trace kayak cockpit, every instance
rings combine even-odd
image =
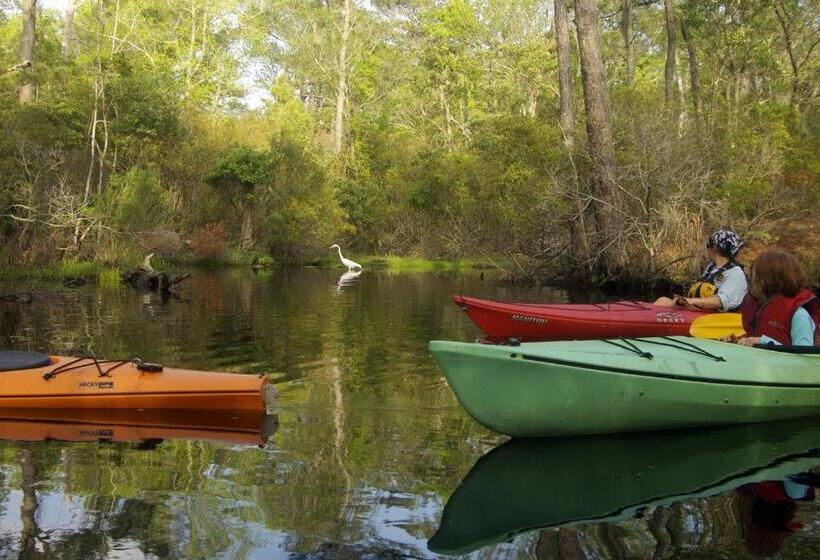
[[[36,352],[18,351],[0,351],[0,372],[32,369],[50,366],[53,362],[50,356]]]

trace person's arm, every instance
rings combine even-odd
[[[811,346],[814,344],[815,328],[814,322],[807,310],[801,307],[793,315],[791,323],[791,341],[792,345],[803,346]]]
[[[711,296],[704,298],[690,298],[680,297],[676,302],[680,302],[687,307],[706,310],[719,310],[723,308],[723,303],[719,296]]]

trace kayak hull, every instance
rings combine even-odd
[[[134,363],[126,362],[113,368],[111,363],[97,365],[90,359],[71,365],[75,358],[52,356],[50,365],[30,369],[0,372],[0,409],[135,409],[158,410],[162,409],[216,411],[263,411],[274,395],[273,388],[263,376],[198,371],[165,367],[160,371],[141,371]]]
[[[684,350],[653,345],[644,340],[662,342],[667,339],[637,339],[634,345],[656,352],[651,358],[642,358],[628,350],[598,341],[580,341],[565,343],[535,343],[512,347],[433,341],[429,346],[461,404],[474,419],[491,430],[515,437],[531,437],[647,431],[709,425],[740,424],[820,415],[820,356],[793,356],[712,341],[697,340],[698,347],[710,352],[723,354],[721,361]],[[693,341],[681,337],[667,340]]]
[[[624,337],[639,337],[687,335],[691,324],[695,319],[707,313],[703,312],[658,306],[645,302],[621,302],[601,304],[527,304],[498,302],[456,295],[453,300],[487,336],[489,341],[499,342],[514,338],[522,342],[535,341],[572,340]]]

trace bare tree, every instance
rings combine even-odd
[[[812,53],[820,43],[820,29],[818,25],[817,2],[785,2],[781,0],[777,0],[772,3],[781,28],[782,34],[792,73],[792,89],[790,97],[791,104],[796,107],[800,106],[801,102],[811,90],[808,83],[814,83],[806,76],[804,71],[806,63],[816,59]]]
[[[332,131],[333,153],[338,154],[342,151],[344,135],[345,116],[347,103],[349,71],[350,71],[349,44],[353,23],[352,19],[355,7],[352,0],[344,0],[343,7],[343,19],[341,33],[341,39],[338,57],[338,77],[336,97],[335,112]]]
[[[693,108],[695,114],[699,113],[700,109],[700,79],[699,64],[697,54],[696,46],[685,22],[682,18],[680,24],[682,37],[686,43],[688,55],[690,78],[690,85],[692,98]]]
[[[569,24],[565,0],[554,0],[554,12],[557,48],[560,106],[560,124],[566,148],[571,148],[574,141],[574,114],[572,90],[572,62],[570,48]]]
[[[597,269],[606,276],[616,272],[617,260],[614,255],[619,235],[616,220],[619,207],[619,190],[614,178],[615,164],[609,97],[598,23],[598,10],[596,0],[576,0],[576,22],[583,88],[589,153],[593,166],[591,181],[591,191],[600,251],[596,260]]]
[[[76,4],[75,0],[66,0],[63,33],[61,47],[62,56],[64,61],[68,61],[70,59],[72,52],[74,36],[74,17],[76,8]]]
[[[20,58],[21,64],[33,64],[35,56],[36,4],[36,0],[22,0],[23,28],[21,41]],[[35,85],[29,76],[28,71],[24,70],[22,83],[19,90],[19,100],[20,104],[25,104],[30,102],[34,99]]]
[[[674,6],[674,0],[664,0],[665,17],[667,38],[666,45],[665,86],[665,101],[667,109],[672,109],[675,99],[676,49],[676,32]]]
[[[627,86],[631,88],[634,83],[634,53],[632,23],[632,6],[633,0],[623,0],[620,30],[625,50],[625,69]]]

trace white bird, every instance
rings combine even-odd
[[[333,249],[338,249],[339,257],[343,265],[347,267],[349,271],[354,270],[362,270],[361,265],[351,260],[344,257],[338,244],[334,244],[328,248]]]
[[[151,265],[150,261],[154,254],[152,253],[147,255],[139,269],[140,270],[146,273],[154,273],[155,271]]]

